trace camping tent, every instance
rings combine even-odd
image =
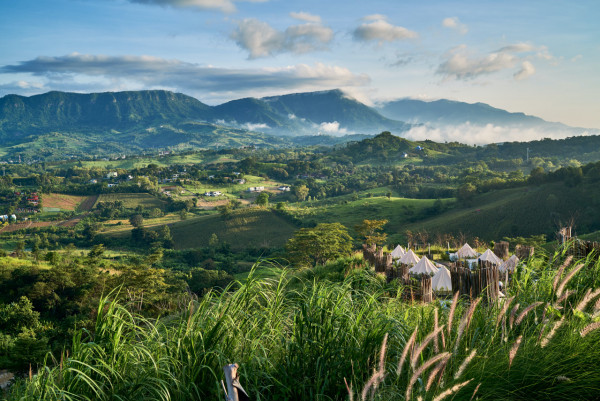
[[[508,260],[501,264],[498,268],[499,272],[503,273],[507,271],[507,270],[512,273],[515,269],[519,261],[519,259],[516,255],[512,255]]]
[[[484,262],[488,262],[492,264],[493,265],[499,266],[504,262],[499,258],[489,249],[487,249],[478,259],[479,261]]]
[[[433,291],[446,292],[452,292],[452,287],[450,271],[443,265],[438,265],[439,269],[437,273],[433,276],[432,281],[432,287]]]
[[[400,258],[399,263],[401,264],[410,265],[414,265],[418,263],[419,262],[419,258],[413,251],[409,249],[405,254],[405,255]]]
[[[425,256],[421,258],[419,262],[411,268],[409,270],[410,273],[415,274],[433,274],[438,272],[438,268]]]
[[[405,252],[403,248],[399,245],[391,252],[391,254],[393,259],[398,259],[404,256]]]
[[[478,253],[472,249],[468,243],[465,243],[456,253],[457,258],[460,259],[476,258],[478,255]]]

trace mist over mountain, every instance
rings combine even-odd
[[[509,141],[525,141],[538,139],[546,137],[556,139],[582,135],[599,134],[600,130],[569,126],[558,122],[549,122],[535,116],[527,115],[523,113],[514,113],[494,107],[484,103],[468,103],[443,99],[431,101],[426,101],[406,98],[387,102],[379,104],[376,108],[381,114],[389,118],[405,121],[414,125],[410,132],[405,133],[407,137],[418,140],[430,139],[438,141],[460,141],[468,143],[482,144]]]
[[[217,106],[209,106],[190,96],[162,90],[81,94],[77,93],[51,92],[29,97],[10,95],[0,98],[0,147],[9,155],[18,154],[41,158],[82,157],[112,153],[138,153],[153,149],[176,148],[183,149],[234,147],[251,145],[264,146],[330,145],[375,135],[383,131],[414,140],[454,141],[479,144],[531,140],[547,137],[558,138],[597,133],[597,130],[585,130],[547,121],[520,113],[511,113],[482,103],[470,104],[446,100],[427,102],[409,99],[401,99],[373,108],[349,97],[340,90],[333,90],[234,100]]]

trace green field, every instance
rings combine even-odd
[[[208,246],[209,240],[213,233],[217,235],[220,243],[226,242],[234,249],[240,249],[250,247],[264,247],[277,248],[283,246],[297,228],[288,221],[269,210],[260,208],[250,208],[232,212],[231,216],[227,218],[217,215],[206,216],[173,223],[169,226],[177,249],[181,249]]]
[[[147,193],[112,193],[110,194],[101,194],[98,199],[96,203],[101,202],[109,202],[122,201],[125,208],[135,209],[136,207],[140,205],[145,209],[158,208],[162,207],[165,202]]]

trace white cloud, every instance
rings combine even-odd
[[[384,42],[391,42],[400,40],[413,39],[417,38],[418,34],[403,27],[390,24],[386,19],[385,16],[379,15],[374,15],[363,18],[370,22],[365,22],[355,29],[353,33],[355,40],[362,41],[377,41],[380,45]]]
[[[319,16],[304,12],[290,12],[290,17],[302,21],[316,23],[321,23],[321,17]]]
[[[514,43],[516,44],[511,44],[503,47],[496,52],[500,52],[517,53],[531,52],[535,50],[535,48],[533,45],[526,43]]]
[[[208,95],[214,98],[224,98],[239,97],[246,92],[254,96],[258,93],[280,92],[286,90],[311,90],[329,88],[361,86],[370,82],[369,76],[355,74],[346,68],[318,63],[311,65],[301,64],[278,68],[246,69],[236,69],[209,67],[177,60],[170,60],[148,56],[121,56],[87,55],[74,53],[69,55],[57,57],[40,57],[17,64],[0,67],[0,74],[29,74],[46,79],[45,88],[78,91],[90,91],[89,81],[93,81],[94,85],[93,90],[111,90],[164,88],[189,93],[199,93],[204,97]]]
[[[446,126],[442,128],[435,128],[423,125],[414,127],[402,135],[408,139],[421,141],[428,139],[437,142],[458,142],[471,145],[475,144],[479,145],[493,143],[518,141],[522,142],[534,140],[542,138],[561,139],[574,135],[572,132],[561,130],[543,130],[531,128],[527,129],[514,127],[505,127],[488,124],[484,126],[467,124],[452,126]],[[585,132],[581,135],[589,135],[589,133]]]
[[[333,122],[324,122],[319,125],[319,130],[324,133],[329,134],[347,134],[348,130],[344,128],[340,128],[340,126],[339,122],[335,121]]]
[[[456,30],[458,32],[463,35],[467,33],[468,32],[468,28],[465,24],[461,23],[457,17],[447,17],[449,18],[445,18],[442,22],[442,26],[452,29]]]
[[[281,53],[287,52],[296,53],[305,53],[318,50],[325,50],[333,38],[333,33],[332,29],[323,25],[319,22],[310,22],[303,24],[290,26],[284,31],[278,31],[265,22],[252,18],[240,21],[235,31],[231,33],[230,37],[242,48],[248,51],[250,59],[271,56]],[[313,19],[317,16],[307,15]],[[307,14],[302,16],[306,18]]]
[[[522,79],[535,74],[535,69],[529,61],[523,59],[522,53],[529,53],[540,50],[529,44],[523,43],[517,43],[503,47],[496,51],[483,55],[473,55],[465,45],[463,45],[453,48],[444,55],[444,60],[439,66],[436,73],[442,75],[447,79],[467,80],[476,78],[480,76],[514,68],[521,61],[521,69],[513,75],[517,79]]]
[[[270,128],[267,124],[263,123],[252,123],[248,122],[244,124],[243,123],[242,127],[249,131],[254,131],[266,129],[270,129]]]
[[[521,70],[520,70],[514,74],[514,78],[517,80],[521,80],[527,78],[535,73],[535,68],[532,63],[528,61],[523,61],[522,66]]]
[[[584,57],[580,54],[577,55],[572,58],[571,59],[572,62],[575,62],[583,58]]]
[[[236,8],[233,2],[241,0],[128,0],[129,2],[142,4],[162,6],[165,7],[184,8],[188,8],[202,10],[214,10],[229,13],[236,11]],[[253,2],[263,2],[269,0],[246,0]]]
[[[367,21],[388,20],[388,17],[382,14],[371,14],[373,15],[368,15],[362,18],[362,20]]]

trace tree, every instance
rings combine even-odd
[[[295,232],[294,236],[287,242],[286,247],[292,260],[301,265],[312,265],[323,264],[328,261],[334,259],[350,254],[352,250],[352,238],[348,233],[346,227],[339,223],[321,223],[313,228],[302,228]]]
[[[169,249],[173,248],[174,247],[174,243],[170,229],[168,225],[164,225],[159,228],[159,235],[163,242],[163,247]]]
[[[105,248],[103,244],[97,244],[90,250],[88,254],[88,258],[92,261],[96,261],[100,259],[105,250]]]
[[[265,192],[260,192],[255,201],[255,204],[262,206],[268,206],[269,200],[269,194]]]
[[[298,200],[303,201],[305,200],[309,193],[309,188],[305,185],[294,186],[294,193]]]
[[[369,246],[374,245],[372,244],[382,245],[386,242],[387,234],[379,231],[382,230],[383,226],[387,224],[388,220],[370,220],[366,219],[360,224],[356,226],[355,225],[355,229],[361,236],[365,238],[365,243]]]
[[[463,201],[467,201],[471,200],[477,191],[477,187],[471,183],[465,183],[458,188],[457,192],[457,196],[459,200]]]
[[[129,219],[130,224],[134,227],[137,228],[139,228],[143,226],[143,216],[140,214],[134,214],[136,215],[132,215]]]

